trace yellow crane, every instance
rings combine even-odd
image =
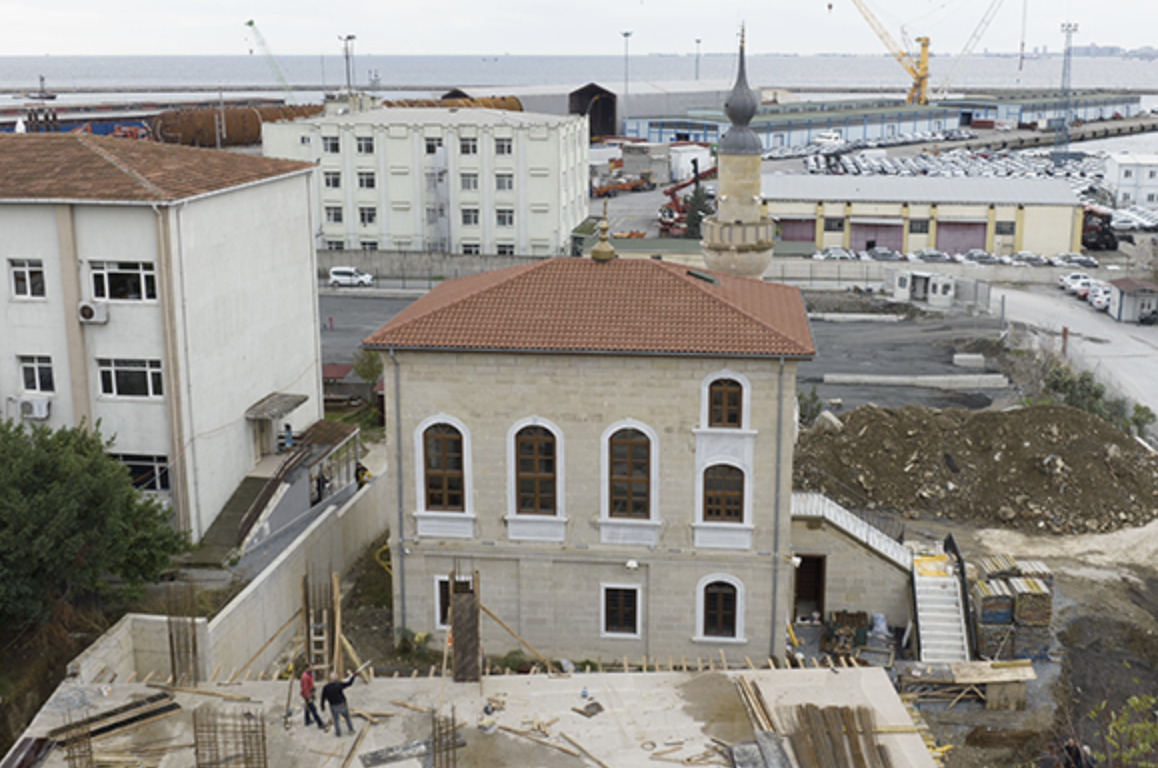
[[[906,99],[906,103],[924,105],[928,103],[927,87],[928,83],[928,63],[930,38],[918,37],[914,39],[920,47],[917,62],[898,43],[862,0],[851,0],[895,59],[909,75],[913,81]]]

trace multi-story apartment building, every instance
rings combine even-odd
[[[1108,156],[1105,165],[1105,182],[1111,189],[1114,195],[1116,206],[1124,208],[1135,205],[1151,209],[1158,209],[1158,154],[1136,154],[1116,153]]]
[[[277,437],[287,424],[298,431],[322,416],[322,401],[311,195],[312,168],[305,164],[145,142],[70,134],[0,135],[0,404],[3,416],[52,426],[99,424],[103,435],[116,438],[112,450],[130,469],[138,486],[171,502],[175,525],[199,540],[249,470],[265,454],[276,451]]]
[[[565,117],[488,109],[388,108],[284,123],[267,123],[262,130],[265,156],[315,162],[319,249],[441,251],[452,253],[549,256],[564,253],[572,230],[587,217],[587,123],[585,117]]]

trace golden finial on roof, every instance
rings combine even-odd
[[[604,205],[603,216],[599,225],[599,242],[592,247],[591,256],[594,261],[601,262],[606,262],[616,259],[616,254],[614,248],[609,241],[608,233],[610,226],[607,220],[608,210],[608,201],[604,199]]]

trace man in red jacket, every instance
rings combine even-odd
[[[311,724],[311,718],[324,731],[329,731],[328,725],[324,724],[316,708],[314,701],[315,686],[312,665],[307,662],[300,679],[300,694],[304,702],[305,722],[306,727]]]

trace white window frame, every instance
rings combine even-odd
[[[323,171],[323,185],[325,189],[341,189],[341,171]]]
[[[144,302],[149,303],[157,301],[157,280],[154,262],[134,262],[94,261],[89,263],[93,299],[100,301],[123,302]],[[138,298],[112,298],[110,280],[111,274],[132,274],[139,275],[141,294]],[[152,295],[149,296],[150,280],[152,284]],[[136,268],[126,268],[126,265],[136,265]]]
[[[441,621],[441,603],[440,598],[441,592],[440,588],[443,583],[449,584],[450,580],[449,575],[443,574],[434,576],[434,589],[432,602],[434,611],[433,624],[436,631],[444,631],[450,629],[450,625],[446,624]],[[455,573],[455,582],[462,582],[466,583],[473,582],[473,577],[460,575]],[[447,616],[451,615],[448,607]]]
[[[497,227],[510,228],[515,226],[515,210],[512,208],[497,208],[495,220]]]
[[[725,369],[711,373],[701,381],[700,416],[700,429],[715,432],[728,432],[733,433],[749,431],[751,422],[751,384],[747,377],[737,372]],[[741,424],[739,430],[732,427],[709,427],[710,411],[710,386],[719,379],[732,379],[742,386],[741,415]]]
[[[745,616],[745,591],[743,582],[734,576],[724,573],[713,573],[703,577],[697,582],[696,591],[696,622],[692,638],[693,642],[700,643],[738,645],[746,644],[744,614]],[[705,615],[705,592],[706,586],[717,581],[728,583],[736,589],[736,608],[735,637],[708,636],[703,634],[703,627]]]
[[[38,355],[19,355],[18,362],[21,373],[20,381],[23,392],[45,394],[51,394],[55,392],[55,377],[50,356]],[[42,371],[47,368],[51,388],[42,388]],[[27,385],[27,376],[30,371],[34,381],[34,386],[30,388]]]
[[[644,623],[642,585],[638,584],[616,583],[600,583],[600,609],[599,613],[600,637],[607,639],[637,640],[642,638],[642,628]],[[608,589],[634,590],[636,594],[636,631],[632,633],[613,631],[608,630],[606,624],[606,598]]]
[[[495,190],[501,192],[514,190],[514,174],[510,173],[497,173],[495,177]]]
[[[507,449],[508,513],[504,518],[508,527],[508,539],[515,540],[554,542],[564,541],[567,519],[565,515],[566,495],[565,472],[565,443],[563,431],[554,423],[544,418],[534,415],[516,421],[508,431],[506,443]],[[520,430],[530,426],[541,427],[550,431],[555,439],[555,460],[556,464],[555,481],[556,507],[554,515],[518,514],[518,505],[516,437]]]
[[[481,254],[481,245],[478,243],[467,243],[465,242],[461,244],[461,252],[465,255],[477,255]]]
[[[460,155],[466,156],[478,154],[478,141],[476,137],[460,137]]]
[[[443,148],[443,141],[442,137],[425,137],[425,153],[427,156],[436,154],[438,149]]]
[[[372,171],[357,171],[357,181],[359,189],[376,189],[376,174]]]
[[[479,182],[478,174],[474,172],[464,172],[460,174],[460,183],[461,191],[469,192],[478,191],[479,186],[478,182]]]
[[[515,245],[511,243],[500,243],[496,245],[496,255],[511,256],[515,256]]]
[[[480,212],[478,208],[470,207],[465,207],[461,209],[461,222],[462,226],[479,226],[480,218]]]
[[[609,425],[601,436],[600,516],[598,521],[601,543],[644,546],[657,546],[659,542],[659,531],[661,524],[659,516],[660,505],[659,500],[659,435],[647,424],[628,418]],[[610,486],[611,460],[610,440],[613,435],[622,429],[635,429],[646,435],[649,441],[649,514],[646,520],[611,517]]]
[[[374,136],[355,136],[356,144],[356,152],[360,155],[372,155],[374,152]]]
[[[9,272],[13,298],[32,300],[45,299],[47,290],[43,260],[39,259],[9,259]],[[22,274],[27,291],[26,293],[20,293],[17,289],[17,274]],[[33,276],[37,272],[40,277],[39,284],[42,292],[36,293],[33,289]]]
[[[750,550],[754,528],[752,513],[753,497],[753,472],[749,462],[749,466],[727,455],[706,456],[701,467],[699,456],[697,456],[697,471],[694,484],[695,499],[693,529],[695,546],[700,548]],[[708,468],[721,465],[728,466],[741,470],[744,476],[742,518],[740,522],[704,521],[704,475]]]
[[[415,516],[418,537],[445,538],[473,538],[476,515],[474,511],[473,498],[472,443],[470,431],[462,421],[443,412],[425,419],[418,424],[413,433],[414,459]],[[463,445],[463,511],[428,510],[426,506],[425,479],[425,430],[437,424],[446,424],[458,430],[462,437]]]
[[[364,241],[360,241],[360,250],[367,251],[379,251],[379,245],[378,241],[362,240]]]
[[[325,206],[324,208],[325,220],[327,224],[343,224],[343,212],[341,206]]]
[[[326,154],[340,154],[340,136],[322,136],[322,151]]]
[[[495,137],[495,156],[509,156],[513,155],[513,139],[508,137]]]
[[[171,479],[169,475],[170,462],[167,456],[159,456],[128,454],[108,454],[127,467],[131,465],[144,466],[152,466],[153,470],[151,478],[143,483],[139,484],[134,480],[134,487],[144,492],[153,493],[164,493],[171,490]]]
[[[325,250],[345,250],[345,245],[344,241],[327,239],[325,242]]]
[[[99,358],[97,362],[100,393],[102,397],[132,400],[161,400],[164,396],[164,369],[161,361],[153,359]],[[117,370],[138,370],[144,367],[146,387],[148,391],[146,395],[124,394],[117,392]],[[105,372],[110,372],[110,380],[113,391],[105,391]],[[160,393],[156,392],[157,388],[155,376],[160,378]],[[132,365],[116,365],[119,363],[142,363],[144,366]]]
[[[362,226],[371,226],[377,224],[377,208],[374,206],[359,206],[359,221]]]

